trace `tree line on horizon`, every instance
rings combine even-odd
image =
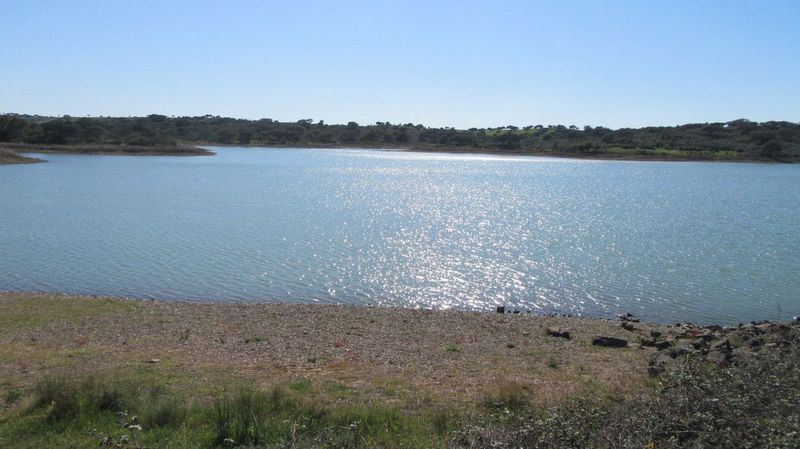
[[[771,159],[797,159],[800,155],[800,123],[782,121],[758,122],[742,119],[729,122],[699,123],[671,126],[611,129],[603,127],[551,125],[509,126],[489,128],[454,129],[450,127],[434,128],[416,124],[392,124],[386,121],[364,126],[354,122],[346,124],[328,124],[307,119],[294,122],[282,122],[270,119],[250,120],[214,116],[176,117],[154,114],[143,117],[51,117],[17,114],[2,114],[0,118],[0,142],[36,144],[83,145],[109,144],[143,146],[172,146],[180,144],[270,145],[305,146],[357,146],[508,151],[515,152],[581,154],[600,154],[620,150],[640,151],[661,150],[703,154],[727,152],[742,158]]]

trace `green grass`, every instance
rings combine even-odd
[[[458,420],[450,413],[436,409],[411,411],[379,403],[326,405],[301,394],[312,386],[304,381],[293,382],[288,388],[275,387],[267,391],[245,386],[211,398],[191,398],[154,383],[121,381],[110,378],[50,377],[37,384],[30,393],[27,405],[0,419],[0,447],[31,448],[79,448],[100,446],[104,441],[114,444],[127,441],[130,447],[167,448],[268,447],[315,448],[444,448]]]
[[[29,297],[20,294],[20,298],[4,299],[3,309],[5,313],[0,314],[0,335],[18,329],[28,329],[45,326],[54,322],[78,320],[82,318],[90,318],[113,314],[122,315],[140,310],[140,306],[134,302],[102,298],[94,299],[88,299],[84,297],[71,297],[58,295]]]
[[[10,405],[14,403],[22,397],[22,393],[19,389],[13,388],[6,391],[4,395],[4,401],[6,405]]]
[[[312,382],[308,379],[301,379],[296,381],[289,384],[288,387],[293,390],[299,393],[306,393],[310,392],[312,388]]]
[[[461,352],[461,346],[457,344],[451,344],[446,347],[446,351],[451,352]]]

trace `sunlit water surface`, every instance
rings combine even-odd
[[[500,304],[525,311],[603,316],[629,312],[654,321],[733,322],[800,315],[800,166],[772,164],[622,162],[409,153],[363,150],[322,150],[217,148],[217,157],[131,157],[39,155],[50,163],[0,167],[0,290],[44,291],[166,299],[314,302],[489,310]]]

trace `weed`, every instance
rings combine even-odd
[[[5,397],[4,399],[6,404],[9,405],[13,404],[22,396],[22,392],[18,389],[11,389],[6,392]]]
[[[189,339],[191,333],[191,329],[189,328],[185,328],[180,332],[179,341],[179,342],[184,343]]]
[[[300,393],[306,393],[310,391],[312,386],[310,379],[301,379],[289,384],[289,388]]]
[[[497,411],[513,411],[523,409],[529,405],[528,394],[528,387],[514,382],[501,382],[496,386],[495,390],[486,396],[483,401],[484,406],[490,410]]]
[[[64,377],[48,378],[36,386],[32,408],[47,406],[47,421],[52,422],[59,422],[72,419],[81,415],[87,415],[92,416],[105,411],[122,411],[129,403],[128,399],[130,387],[100,382],[93,378],[77,381]]]

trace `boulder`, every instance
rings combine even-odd
[[[671,341],[665,341],[667,340],[663,341],[659,341],[655,342],[655,345],[656,349],[660,350],[664,350],[669,348],[673,345]]]
[[[697,350],[701,350],[707,348],[708,346],[708,342],[706,339],[702,338],[696,338],[691,344],[692,347]]]
[[[593,339],[592,344],[598,346],[610,347],[619,348],[626,347],[628,344],[627,340],[619,338],[607,336],[597,336]]]
[[[731,355],[730,352],[718,351],[711,351],[706,357],[709,361],[716,364],[721,367],[726,367],[729,363],[731,359]]]
[[[571,338],[569,331],[561,328],[555,327],[548,327],[546,330],[546,334],[550,336],[567,339]]]
[[[636,328],[632,323],[627,321],[623,321],[621,324],[621,326],[624,330],[628,331],[633,332],[637,329]]]
[[[746,346],[752,349],[756,349],[762,346],[762,342],[759,338],[755,337],[749,339],[745,342],[745,346]]]
[[[657,352],[652,355],[648,367],[648,373],[653,376],[663,373],[673,362],[673,358],[663,351],[661,352]]]
[[[629,313],[627,313],[623,315],[618,316],[621,321],[635,322],[639,322],[640,320],[633,315]]]
[[[722,352],[727,353],[729,354],[732,350],[733,349],[728,339],[724,339],[720,341],[715,343],[711,346],[711,350],[714,351],[718,351]]]
[[[675,358],[683,356],[694,352],[694,348],[688,343],[681,343],[676,346],[669,348],[668,353],[670,357]]]

